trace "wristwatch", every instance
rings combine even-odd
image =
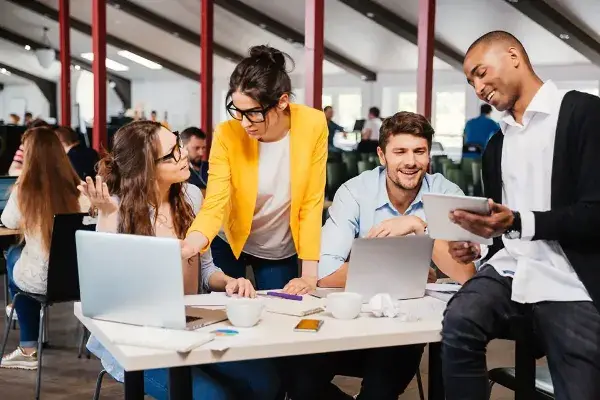
[[[519,239],[521,238],[522,228],[521,217],[519,212],[517,211],[513,211],[513,222],[512,224],[504,234],[507,239]]]

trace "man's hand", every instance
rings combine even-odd
[[[427,224],[417,216],[400,216],[386,220],[371,228],[367,235],[367,238],[394,236],[404,236],[412,233],[419,234],[424,234]]]
[[[468,264],[474,261],[480,257],[481,253],[481,248],[479,244],[468,242],[450,242],[448,251],[452,258],[456,261],[462,264]]]
[[[510,209],[503,205],[494,202],[493,200],[489,199],[490,211],[490,215],[481,215],[461,210],[455,210],[449,214],[450,220],[470,232],[485,238],[492,238],[500,236],[508,230],[513,223],[514,218],[513,213]]]

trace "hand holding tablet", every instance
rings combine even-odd
[[[471,229],[473,224],[469,218],[475,216],[479,217],[490,216],[491,210],[489,201],[485,198],[460,196],[437,194],[423,194],[423,203],[428,225],[428,232],[431,238],[450,241],[458,241],[471,242],[490,245],[493,242],[491,237],[485,237],[480,229],[475,230],[480,234],[474,233]],[[453,222],[450,218],[451,214],[456,222]],[[464,222],[463,219],[468,219],[469,222]]]

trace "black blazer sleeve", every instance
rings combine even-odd
[[[502,203],[501,161],[502,148],[504,135],[499,131],[491,137],[485,149],[482,159],[482,181],[485,197],[492,199],[495,203]],[[489,260],[496,252],[503,248],[502,237],[497,237],[493,239],[493,244],[488,248],[488,252],[484,260],[485,261]]]
[[[575,92],[571,92],[564,98],[557,128],[552,177],[552,210],[541,212],[534,212],[535,220],[535,234],[532,240],[559,240],[563,246],[587,247],[594,242],[596,246],[600,240],[600,97]],[[563,112],[567,112],[568,120],[563,120]]]

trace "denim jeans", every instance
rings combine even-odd
[[[260,400],[276,400],[280,384],[276,369],[271,360],[252,360],[237,362],[221,363],[192,368],[193,400],[224,400],[237,399]],[[145,393],[158,400],[168,400],[168,369],[156,369],[144,372]]]
[[[486,348],[489,341],[496,338],[510,337],[511,329],[517,317],[523,317],[523,307],[530,308],[536,340],[546,354],[557,400],[600,400],[600,314],[594,303],[584,301],[562,302],[546,301],[525,306],[511,301],[512,278],[500,276],[492,266],[486,265],[470,280],[459,291],[449,302],[444,317],[442,335],[442,358],[446,400],[488,400],[489,392],[486,363]]]
[[[332,381],[335,375],[343,375],[363,378],[358,400],[397,400],[415,375],[420,363],[424,345],[414,345],[325,353],[284,358],[280,360],[280,371],[284,371],[283,377],[284,387],[290,398],[294,400],[352,400],[353,397],[340,390]]]
[[[253,269],[256,285],[256,289],[260,290],[279,289],[283,288],[291,279],[298,277],[298,259],[297,254],[281,260],[271,260],[259,258],[242,252],[238,260],[236,258],[227,242],[217,236],[213,241],[211,245],[212,256],[216,266],[222,269],[225,274],[235,278],[246,277],[246,266],[251,265]]]
[[[36,348],[38,343],[38,339],[40,319],[40,313],[41,305],[36,301],[25,296],[20,296],[13,302],[13,306],[18,317],[20,332],[20,346],[27,348]],[[10,246],[6,254],[6,263],[9,285],[9,291],[11,298],[21,291],[14,281],[13,276],[14,268],[16,263],[20,257],[23,247],[22,245]]]

